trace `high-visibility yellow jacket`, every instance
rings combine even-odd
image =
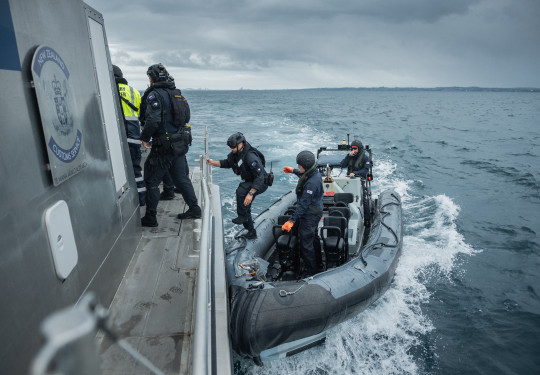
[[[140,130],[139,117],[141,101],[141,96],[139,91],[128,85],[123,83],[118,83],[117,85],[121,98],[120,102],[121,102],[123,114],[125,121],[127,139],[129,143],[133,143],[140,144]],[[123,97],[126,100],[122,100]]]

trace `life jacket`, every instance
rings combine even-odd
[[[349,160],[348,165],[348,173],[352,173],[353,171],[361,169],[362,164],[363,166],[363,161],[365,154],[365,149],[363,149],[361,154],[356,159],[352,158]]]

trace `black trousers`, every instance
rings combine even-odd
[[[159,186],[167,172],[169,172],[175,186],[181,189],[181,194],[186,204],[190,207],[198,205],[197,197],[187,171],[188,165],[185,155],[174,156],[172,155],[167,156],[171,165],[170,168],[164,168],[157,166],[151,167],[152,150],[144,165],[144,179],[147,190],[147,204],[146,215],[151,216],[156,216],[160,193]]]
[[[319,271],[322,264],[322,258],[320,240],[318,233],[318,228],[321,216],[314,214],[308,213],[299,219],[298,235],[300,242],[300,253],[308,270],[311,275],[315,275]]]
[[[253,183],[252,181],[245,181],[240,183],[236,191],[237,212],[238,216],[247,217],[248,221],[242,225],[248,230],[250,230],[254,228],[253,220],[251,214],[251,210],[254,200],[257,195],[261,194],[267,190],[268,186],[264,185],[264,188],[254,193],[253,199],[251,204],[247,206],[244,205],[244,201],[246,196],[251,188]]]

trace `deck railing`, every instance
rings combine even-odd
[[[194,332],[192,374],[219,374],[228,375],[232,373],[232,367],[230,343],[228,332],[228,310],[227,289],[225,276],[223,242],[223,230],[221,210],[221,203],[219,187],[212,184],[211,177],[211,166],[206,164],[208,149],[208,131],[206,127],[205,132],[205,153],[200,156],[201,184],[201,200],[203,212],[203,220],[201,232],[200,255],[196,289],[194,316],[195,321]]]
[[[220,192],[219,187],[211,184],[211,168],[205,163],[208,147],[208,132],[206,128],[205,135],[205,154],[200,156],[201,184],[201,204],[203,209],[199,265],[195,293],[193,347],[191,362],[191,374],[202,375],[212,374],[225,375],[232,374],[231,348],[228,332],[228,310],[227,287],[225,275],[223,233]],[[44,375],[55,373],[86,375],[101,374],[95,340],[96,330],[101,329],[139,362],[156,375],[163,375],[162,371],[128,344],[126,340],[120,340],[108,325],[108,310],[101,306],[93,293],[88,293],[82,297],[79,303],[56,312],[47,317],[42,325],[42,330],[47,342],[34,359],[29,373],[33,375]],[[48,370],[54,362],[57,372]]]

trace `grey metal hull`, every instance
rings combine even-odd
[[[255,282],[236,276],[238,262],[254,257],[263,257],[272,245],[271,235],[261,233],[261,227],[266,227],[285,211],[290,197],[286,196],[260,215],[255,221],[260,237],[255,241],[238,240],[228,248],[227,266],[230,302],[230,332],[234,351],[257,359],[263,351],[285,344],[308,338],[318,339],[328,329],[356,315],[365,309],[385,292],[392,281],[402,247],[402,231],[401,202],[399,196],[394,191],[385,191],[380,194],[375,217],[368,240],[360,250],[361,256],[352,257],[349,262],[341,266],[316,275],[312,278],[296,281],[265,283],[254,288]]]

